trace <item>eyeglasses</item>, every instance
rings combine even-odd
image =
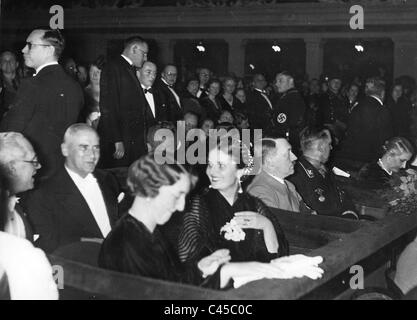
[[[52,46],[49,44],[40,44],[28,42],[26,42],[26,46],[27,46],[29,50],[31,50],[33,46],[45,46],[43,47]]]
[[[32,164],[34,168],[40,168],[41,166],[40,161],[39,163],[38,159],[35,159],[31,160],[19,160],[26,163],[30,163]]]

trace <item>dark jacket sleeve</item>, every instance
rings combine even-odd
[[[39,235],[39,238],[34,242],[35,246],[39,247],[47,253],[53,252],[59,246],[59,238],[57,222],[56,221],[55,210],[53,207],[53,199],[47,200],[48,195],[41,191],[34,191],[29,195],[25,205],[28,210],[29,218],[33,226],[35,234]]]
[[[120,76],[117,71],[117,67],[113,64],[109,64],[103,69],[100,80],[100,106],[102,126],[106,132],[107,139],[111,142],[122,142],[122,131],[120,125],[120,112],[121,108],[120,103],[120,84],[118,80]]]
[[[254,198],[257,212],[262,215],[266,217],[271,221],[274,226],[275,231],[277,236],[279,247],[277,254],[270,254],[270,260],[283,256],[289,255],[289,245],[282,228],[276,216],[272,214],[268,208],[263,202],[258,199]],[[264,242],[262,247],[266,248]]]
[[[17,97],[15,102],[11,105],[10,109],[4,116],[1,122],[0,127],[0,131],[6,131],[23,132],[26,126],[33,115],[35,110],[35,104],[32,102],[36,101],[35,96],[37,93],[36,87],[33,82],[29,80],[23,81],[17,93]]]

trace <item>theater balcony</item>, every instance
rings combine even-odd
[[[263,70],[257,61],[253,62],[250,49],[254,42],[261,41],[268,44],[268,50],[272,51],[272,45],[290,48],[277,53],[273,73],[285,67],[292,68],[295,73],[307,73],[311,78],[320,76],[322,71],[330,68],[332,52],[343,53],[347,49],[339,46],[341,41],[353,48],[356,43],[369,43],[371,48],[368,53],[366,44],[362,59],[353,52],[349,60],[364,62],[356,68],[361,71],[363,65],[383,63],[387,65],[388,73],[394,77],[406,74],[417,78],[417,30],[416,26],[417,6],[416,1],[359,1],[364,13],[364,29],[351,30],[350,21],[354,15],[349,11],[358,1],[343,2],[327,0],[310,2],[267,0],[164,0],[161,6],[156,6],[154,0],[128,1],[131,7],[117,8],[118,1],[73,1],[74,5],[65,7],[64,31],[73,51],[77,50],[81,60],[91,61],[99,54],[107,53],[111,54],[120,53],[123,39],[131,35],[139,34],[150,40],[151,46],[150,59],[161,64],[174,61],[181,68],[190,67],[191,58],[183,50],[185,42],[194,48],[193,54],[198,56],[195,46],[201,42],[209,48],[200,58],[200,64],[207,64],[217,73],[227,70],[241,76],[251,72],[250,65]],[[36,26],[48,25],[51,17],[48,7],[37,7],[26,10],[21,6],[17,9],[3,10],[1,38],[4,46],[12,45],[20,50],[29,31]],[[295,56],[302,62],[293,66],[290,62]],[[79,5],[86,2],[91,7]],[[105,3],[100,8],[98,3]]]

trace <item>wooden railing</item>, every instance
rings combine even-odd
[[[334,280],[353,265],[364,262],[369,257],[383,249],[388,249],[402,237],[406,236],[417,229],[417,216],[392,215],[376,222],[362,221],[354,221],[322,216],[313,216],[282,212],[276,210],[275,213],[280,221],[290,243],[292,253],[302,253],[312,256],[321,256],[325,259],[321,266],[325,271],[323,278],[319,280],[311,280],[307,278],[288,280],[260,280],[249,283],[237,289],[225,291],[210,290],[199,287],[151,279],[109,271],[56,256],[49,256],[53,265],[61,265],[64,269],[64,281],[65,289],[61,293],[61,298],[66,299],[72,298],[121,299],[180,299],[192,300],[211,299],[297,299],[305,297],[321,289],[327,283]],[[386,261],[391,258],[386,254]]]

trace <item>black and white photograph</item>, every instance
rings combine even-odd
[[[159,304],[143,305],[154,318],[179,318],[257,317],[280,304],[261,306],[258,301],[299,300],[417,300],[417,0],[0,0],[0,300],[151,300]]]

